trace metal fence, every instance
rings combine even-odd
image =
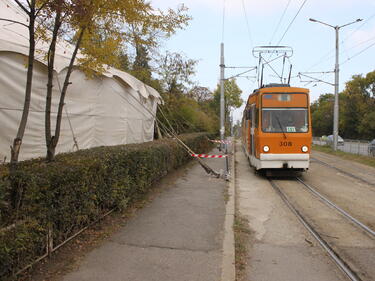
[[[368,141],[362,140],[358,140],[344,139],[344,144],[338,145],[337,149],[342,151],[355,154],[369,156],[375,157],[375,151],[373,152],[371,151],[370,146],[370,142]],[[326,141],[328,140],[323,140],[322,138],[318,137],[314,137],[313,140],[313,144],[320,145],[330,145],[332,144]]]

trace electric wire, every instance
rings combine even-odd
[[[355,57],[361,54],[367,50],[375,45],[375,42],[373,43],[364,49],[350,57],[343,62],[342,61],[341,65],[346,63]]]
[[[269,45],[271,45],[274,38],[274,37],[279,29],[281,23],[283,19],[290,4],[291,0],[288,0],[288,2],[285,8],[284,9],[284,10],[274,31],[269,42]]]
[[[156,114],[155,114],[137,99],[133,95],[129,95],[142,107],[157,121],[160,126],[160,128],[172,136],[177,142],[180,146],[184,148],[187,153],[192,154],[197,154],[187,146],[177,135],[173,133],[173,131],[166,126],[157,116]],[[218,178],[220,177],[220,173],[219,173],[215,171],[211,168],[199,158],[195,158],[198,162],[206,172],[206,173],[214,176]],[[125,97],[116,91],[115,91],[121,98],[127,101],[128,101]],[[140,111],[140,110],[130,103],[129,104],[137,110]]]
[[[340,45],[341,45],[347,40],[351,37],[357,32],[366,24],[375,17],[375,14],[373,14],[365,20],[364,20],[362,24],[360,25],[352,32],[342,40],[340,41]],[[328,58],[334,57],[334,55],[329,55],[336,50],[333,48],[330,50],[324,55],[315,63],[306,70],[308,71],[316,66],[317,66],[324,62]],[[349,48],[352,49],[353,47]]]
[[[335,54],[330,55],[331,51],[330,51],[316,63],[308,68],[307,71],[308,71],[315,67],[332,58],[335,57]],[[375,35],[374,37],[371,37],[371,38],[364,41],[360,42],[345,50],[347,51],[351,50],[364,44],[375,39]],[[340,51],[339,54],[343,54],[344,51]]]
[[[369,17],[365,20],[364,20],[362,24],[360,25],[352,32],[341,41],[341,43],[345,43],[343,42],[345,41],[352,36],[357,32],[366,24],[372,19],[375,18],[375,13]]]
[[[277,45],[279,45],[287,33],[297,17],[304,6],[306,4],[307,0],[304,0],[304,1],[300,7],[296,14],[288,26],[281,38],[278,42]]]
[[[245,6],[244,0],[242,0],[242,6],[245,18],[247,28],[249,39],[251,46],[251,48],[254,44],[253,43],[252,35],[250,27],[248,18],[247,13]]]

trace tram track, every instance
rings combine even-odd
[[[268,180],[273,188],[292,212],[295,214],[298,219],[307,230],[315,239],[318,243],[331,258],[333,261],[349,280],[368,280],[366,279],[361,279],[360,274],[357,273],[358,267],[354,265],[355,269],[349,265],[351,263],[344,260],[346,255],[340,255],[340,246],[338,247],[333,243],[329,242],[323,237],[334,237],[326,234],[332,234],[330,233],[319,233],[318,231],[309,218],[302,214],[302,212],[294,205],[289,197],[275,181],[275,180],[269,178]],[[366,233],[369,238],[375,239],[375,231],[367,226],[338,206],[321,194],[313,187],[305,182],[301,178],[297,177],[292,180],[299,183],[305,187],[303,188],[331,209],[335,209],[341,216],[346,218],[352,225],[356,226],[356,229]],[[368,274],[363,275],[368,277]]]
[[[305,182],[300,178],[296,176],[296,180],[299,182],[308,190],[313,194],[319,198],[320,198],[322,202],[338,211],[341,214],[351,222],[367,233],[372,237],[375,239],[375,231],[371,229],[371,228],[367,226],[338,206],[331,201],[320,193],[313,187]]]

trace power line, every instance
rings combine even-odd
[[[269,42],[269,44],[270,46],[272,42],[276,33],[278,30],[283,19],[290,4],[291,0],[288,0],[288,2],[283,12],[275,29]]]
[[[300,7],[296,14],[288,26],[280,40],[278,41],[277,45],[281,44],[280,43],[283,39],[292,25],[302,9],[307,1],[308,0],[304,0],[304,1]]]
[[[330,52],[325,55],[326,56],[321,57],[321,59],[316,63],[307,69],[307,71],[308,71],[316,66],[321,64],[321,63],[325,62],[330,59],[334,57],[335,56],[334,54],[330,55],[331,51]],[[357,43],[359,44],[354,45],[345,51],[347,51],[351,50],[366,43],[375,39],[375,36],[368,39],[367,40]],[[340,51],[340,54],[344,53],[342,52],[344,51]]]
[[[346,37],[345,38],[341,43],[345,43],[343,42],[352,36],[357,32],[369,21],[373,18],[375,17],[375,13],[372,15],[364,21],[363,22],[362,24],[358,26],[355,30]]]
[[[340,45],[343,44],[343,43],[357,32],[358,32],[360,28],[361,28],[366,24],[372,19],[375,18],[375,14],[373,14],[365,20],[364,19],[363,23],[359,26],[351,33],[343,39],[340,43]],[[333,48],[329,51],[319,59],[316,63],[309,67],[307,71],[320,64],[328,58],[330,58],[334,56],[335,55],[330,56],[330,54],[336,49],[334,48]],[[354,47],[350,48],[351,49]],[[356,46],[358,46],[357,44]]]
[[[249,23],[247,14],[244,2],[244,0],[242,0],[242,6],[246,22],[248,34],[251,46],[255,45],[253,43],[251,31]]]
[[[375,42],[373,43],[364,49],[350,57],[348,59],[341,63],[341,64],[345,64],[346,63],[353,58],[361,54],[370,48],[375,45]]]

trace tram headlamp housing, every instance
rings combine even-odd
[[[270,148],[269,150],[269,146],[265,145],[264,147],[263,145],[263,151],[265,152],[269,152]]]
[[[305,153],[308,152],[308,150],[309,150],[307,146],[302,146],[301,150],[303,150],[301,151]]]

